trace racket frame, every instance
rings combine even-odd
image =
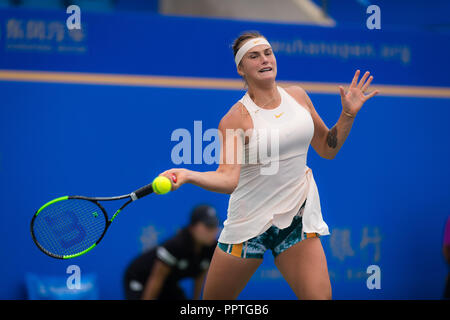
[[[75,196],[65,196],[54,199],[48,202],[38,209],[31,220],[30,229],[33,241],[42,252],[51,257],[59,259],[71,259],[85,254],[97,246],[103,238],[112,222],[116,217],[128,204],[153,192],[153,190],[150,184],[136,191],[126,195],[111,197],[97,197]],[[57,255],[45,249],[37,240],[33,228],[35,219],[43,209],[57,202],[62,201],[70,200],[75,199],[90,201],[100,208],[105,220],[105,227],[99,239],[88,248],[78,253],[67,255]],[[125,199],[130,198],[118,209],[117,209],[110,219],[106,211],[99,201],[112,201]]]

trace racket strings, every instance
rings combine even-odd
[[[68,199],[54,203],[43,209],[35,219],[33,228],[35,239],[44,250],[54,255],[62,257],[79,253],[91,247],[102,235],[106,227],[106,218],[101,209],[94,203],[88,200],[72,199]]]

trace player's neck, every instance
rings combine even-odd
[[[258,106],[271,107],[274,105],[278,105],[279,101],[279,97],[280,95],[276,83],[269,87],[265,87],[255,86],[249,87],[248,93],[250,97]]]

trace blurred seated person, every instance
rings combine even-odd
[[[447,219],[447,220],[444,233],[443,250],[443,254],[448,267],[450,267],[450,215]],[[446,281],[443,298],[449,300],[450,298],[450,270],[447,274]]]
[[[178,283],[183,278],[194,278],[194,288],[193,299],[199,299],[208,268],[217,243],[219,221],[214,207],[207,205],[199,205],[192,210],[189,224],[183,228],[175,235],[160,245],[144,253],[132,261],[126,270],[124,278],[125,294],[127,300],[135,300],[139,299],[148,300],[152,299],[163,300],[185,300],[186,296]]]

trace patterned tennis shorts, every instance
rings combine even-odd
[[[272,226],[266,231],[260,235],[238,244],[227,244],[219,242],[217,246],[225,252],[237,257],[246,258],[262,258],[266,250],[270,249],[274,257],[276,257],[281,253],[302,240],[309,238],[320,237],[319,233],[307,233],[303,232],[302,221],[302,217],[296,214],[290,226],[284,229],[280,229],[275,226]]]

